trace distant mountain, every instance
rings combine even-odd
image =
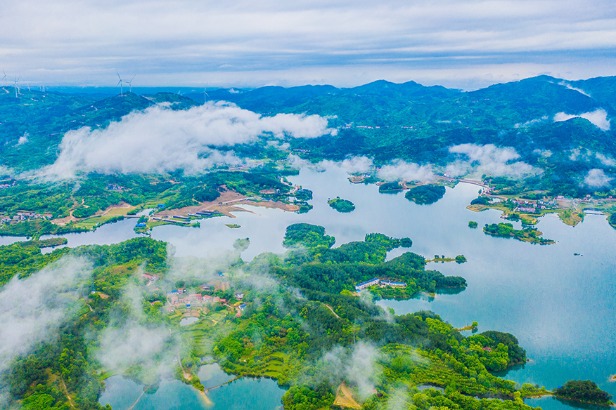
[[[12,87],[0,88],[0,151],[4,165],[20,168],[31,168],[54,161],[58,144],[64,132],[84,126],[102,127],[135,110],[142,110],[155,104],[168,103],[175,109],[186,109],[202,103],[205,99],[230,101],[243,108],[263,114],[294,113],[316,114],[330,118],[330,126],[339,128],[338,135],[307,140],[293,139],[291,148],[313,159],[341,159],[354,155],[368,155],[380,164],[395,159],[444,165],[457,157],[449,152],[451,146],[467,143],[514,147],[523,161],[546,170],[543,180],[549,180],[551,172],[564,171],[557,179],[567,181],[569,191],[578,190],[585,173],[594,168],[602,168],[608,178],[615,177],[616,131],[609,121],[616,116],[616,76],[573,81],[544,76],[539,76],[468,92],[437,86],[424,86],[415,82],[398,84],[385,81],[377,81],[354,88],[337,88],[329,85],[290,87],[265,87],[254,89],[230,89],[208,90],[206,94],[195,91],[187,96],[166,92],[140,95],[127,93],[97,100],[101,93],[46,93],[25,91],[16,99]],[[30,143],[21,145],[16,144],[26,132]],[[585,155],[572,154],[585,151]]]

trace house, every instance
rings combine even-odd
[[[148,285],[152,284],[153,283],[158,280],[158,276],[150,274],[145,273],[141,275],[143,276],[142,277],[148,281]]]
[[[408,285],[404,282],[399,282],[388,280],[381,280],[380,285],[383,286],[395,287],[399,288],[403,288],[407,286]]]
[[[378,278],[374,278],[370,280],[360,283],[359,284],[355,286],[356,291],[358,291],[358,292],[364,289],[374,285],[378,285],[380,283],[380,279]]]
[[[235,293],[235,295],[234,295],[237,300],[242,300],[244,297],[244,293],[238,292],[239,293]]]

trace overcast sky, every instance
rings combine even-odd
[[[0,68],[8,74],[5,83],[17,76],[33,84],[116,85],[116,70],[127,78],[135,75],[134,85],[244,86],[317,84],[328,83],[340,86],[352,86],[379,79],[401,82],[411,80],[468,89],[543,74],[572,79],[616,74],[616,7],[613,0],[307,0],[282,1],[278,0],[223,1],[169,0],[80,1],[76,0],[0,0]]]

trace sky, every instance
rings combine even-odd
[[[395,82],[416,81],[427,85],[438,84],[461,89],[471,89],[543,74],[571,80],[616,74],[616,9],[612,0],[298,0],[289,3],[276,0],[199,1],[189,0],[118,0],[96,1],[62,0],[0,0],[0,69],[7,73],[3,84],[12,84],[15,79],[34,85],[85,85],[116,86],[118,73],[138,86],[251,87],[269,85],[331,84],[346,87],[383,79]]]

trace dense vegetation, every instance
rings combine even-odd
[[[160,271],[167,267],[166,243],[140,238],[116,245],[106,246],[91,246],[74,250],[62,249],[36,257],[32,246],[17,244],[0,248],[0,258],[5,261],[19,259],[18,263],[12,264],[13,270],[21,277],[26,276],[67,254],[84,257],[92,263],[93,270],[91,275],[74,284],[75,289],[87,289],[75,303],[77,308],[70,311],[61,326],[57,335],[50,334],[48,339],[34,346],[33,350],[19,356],[11,363],[8,371],[0,375],[0,384],[4,392],[8,391],[13,400],[20,400],[24,409],[58,408],[99,408],[98,399],[102,389],[101,374],[102,369],[94,355],[96,344],[92,337],[99,334],[110,323],[112,311],[122,312],[121,296],[124,288],[140,265],[153,272]]]
[[[553,244],[553,240],[546,239],[541,237],[542,233],[534,228],[514,229],[512,223],[500,223],[496,224],[486,224],[483,229],[484,233],[491,236],[507,238],[513,238],[522,241],[531,243],[544,245]]]
[[[396,181],[397,182],[388,182],[382,183],[379,187],[379,192],[382,193],[396,193],[402,191],[403,187],[400,183]]]
[[[343,213],[347,213],[351,212],[355,210],[355,206],[351,201],[337,197],[332,199],[328,200],[328,203],[330,207],[331,207],[337,211]]]
[[[39,270],[50,263],[57,260],[67,253],[68,249],[58,249],[44,255],[41,251],[41,246],[35,241],[29,241],[27,242],[18,242],[12,245],[0,246],[0,286],[5,284],[16,275],[22,278],[28,276],[34,272]]]
[[[427,205],[435,203],[439,200],[444,196],[446,191],[444,186],[427,184],[429,185],[422,185],[411,188],[405,195],[407,199],[420,205]]]
[[[594,382],[587,380],[582,381],[578,380],[573,380],[567,382],[562,386],[554,390],[554,394],[558,399],[570,400],[590,404],[605,406],[609,406],[611,403],[611,396],[606,392],[600,389]]]
[[[325,228],[321,226],[313,225],[305,223],[297,223],[299,224],[294,224],[287,227],[284,240],[283,245],[288,248],[296,246],[303,246],[309,248],[316,248],[321,247],[330,248],[335,242],[335,238],[331,236],[325,235]]]

